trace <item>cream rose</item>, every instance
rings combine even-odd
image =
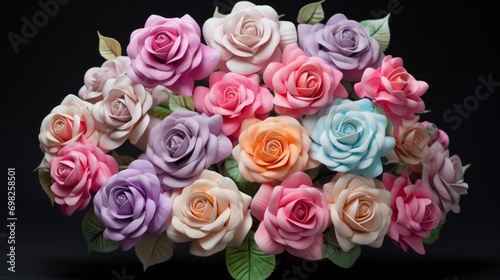
[[[231,12],[223,17],[212,17],[205,21],[202,28],[203,35],[206,41],[208,46],[216,50],[220,53],[221,57],[218,67],[227,72],[234,72],[240,74],[261,74],[267,65],[273,61],[280,61],[283,48],[287,45],[297,41],[297,35],[295,26],[292,22],[286,21],[280,21],[278,14],[273,8],[267,5],[256,5],[248,1],[239,1],[234,6]]]
[[[167,229],[167,236],[174,242],[191,242],[190,253],[197,256],[209,256],[223,250],[228,246],[240,246],[252,225],[252,218],[250,212],[251,197],[244,193],[240,192],[235,182],[229,178],[225,177],[214,171],[204,170],[193,183],[181,189],[176,189],[172,192],[173,214],[171,222]]]
[[[377,248],[382,246],[384,238],[388,232],[391,220],[392,211],[390,207],[391,199],[390,191],[386,190],[381,180],[368,178],[348,173],[337,173],[331,181],[323,185],[323,192],[330,206],[333,225],[337,239],[342,250],[346,252],[352,249],[356,245],[366,245]]]

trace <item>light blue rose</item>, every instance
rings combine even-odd
[[[374,178],[383,173],[382,158],[395,147],[395,138],[385,135],[388,121],[385,115],[375,112],[373,103],[369,99],[351,100],[338,98],[330,105],[324,108],[314,115],[309,115],[303,119],[303,124],[313,141],[310,152],[312,158],[320,162],[331,170],[339,172],[349,172],[365,177]]]

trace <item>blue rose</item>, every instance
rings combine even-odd
[[[320,162],[331,170],[339,172],[349,172],[365,177],[374,178],[383,173],[382,158],[395,147],[395,138],[385,135],[388,121],[385,115],[375,112],[373,103],[368,99],[362,99],[354,101],[346,99],[336,99],[332,104],[324,108],[314,115],[309,115],[303,119],[303,123],[313,142],[311,148],[311,158]]]

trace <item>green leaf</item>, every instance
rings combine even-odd
[[[234,158],[234,157],[230,156],[225,159],[224,164],[226,170],[230,178],[234,180],[237,184],[240,190],[241,191],[253,197],[258,190],[261,184],[256,182],[252,182],[248,181],[242,177],[240,173],[238,168],[238,164]]]
[[[50,169],[46,167],[42,166],[42,163],[37,169],[39,182],[41,186],[44,191],[48,196],[51,202],[52,206],[54,206],[55,195],[50,188],[52,184],[52,179],[50,173]]]
[[[225,254],[226,266],[231,276],[236,280],[252,280],[267,279],[272,273],[275,268],[276,262],[275,255],[269,255],[263,252],[256,244],[254,240],[254,232],[250,230],[242,244],[237,247],[226,247]]]
[[[158,236],[150,233],[146,233],[142,236],[140,240],[135,246],[135,250],[136,254],[142,263],[143,264],[144,272],[150,266],[164,262],[168,260],[172,257],[174,248],[174,243],[170,240],[165,232],[164,232]]]
[[[169,96],[169,107],[171,111],[182,110],[189,110],[193,111],[194,109],[194,102],[192,98],[187,96],[177,95],[174,94],[170,92],[168,92]]]
[[[315,24],[321,22],[324,18],[324,11],[322,6],[321,4],[326,0],[322,0],[320,1],[307,4],[300,9],[298,13],[297,22],[300,24]]]
[[[98,30],[97,32],[99,39],[99,51],[102,57],[108,60],[111,59],[121,56],[121,46],[119,42],[113,38],[102,36]]]
[[[107,252],[111,252],[119,248],[119,244],[118,242],[106,239],[103,234],[104,230],[104,227],[95,214],[93,206],[87,212],[83,218],[82,225],[82,230],[88,245],[89,252],[94,251],[106,253]]]
[[[166,101],[159,104],[155,107],[149,110],[148,112],[150,115],[162,120],[166,117],[172,113],[172,111],[169,107],[169,103],[170,102]]]
[[[115,159],[118,164],[120,170],[126,169],[131,162],[135,160],[135,158],[131,156],[123,155],[119,154],[115,151],[113,150],[111,154],[111,156]]]
[[[328,259],[340,267],[345,268],[350,268],[356,261],[359,257],[361,253],[361,245],[355,245],[349,252],[344,252],[339,245],[334,231],[335,230],[331,229],[324,234],[323,251],[323,258]]]
[[[356,93],[354,90],[353,83],[349,81],[342,80],[341,83],[344,87],[346,90],[348,94],[348,99],[353,100],[359,100],[360,98]]]
[[[443,226],[445,223],[445,219],[442,219],[436,228],[434,228],[431,232],[430,236],[426,238],[422,238],[422,242],[426,244],[430,244],[434,243],[438,240],[440,231]]]
[[[378,41],[382,52],[386,51],[389,45],[390,40],[390,36],[389,21],[390,14],[387,14],[384,18],[376,19],[364,20],[360,22],[360,23],[367,33]]]

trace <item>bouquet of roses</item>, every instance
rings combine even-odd
[[[134,249],[144,268],[170,260],[176,243],[189,243],[189,253],[198,256],[209,256],[225,251],[228,272],[236,279],[246,279],[250,273],[266,278],[274,270],[277,256],[287,254],[307,260],[327,259],[344,268],[352,266],[360,254],[362,246],[381,247],[386,238],[406,252],[410,249],[425,255],[425,245],[435,242],[449,212],[460,213],[460,196],[467,193],[468,186],[463,179],[466,168],[458,156],[449,154],[447,134],[430,121],[423,120],[426,110],[422,97],[429,84],[412,76],[401,58],[385,54],[390,38],[389,17],[358,21],[337,13],[326,19],[321,0],[300,8],[296,24],[282,19],[271,6],[239,1],[228,14],[216,12],[200,26],[189,14],[174,19],[151,14],[143,26],[132,32],[124,56],[118,40],[98,34],[100,53],[105,60],[102,65],[87,69],[79,94],[69,94],[42,120],[39,138],[43,159],[37,170],[44,191],[66,216],[86,210],[81,227],[90,250],[101,252]],[[136,155],[120,153],[127,144],[136,151]],[[250,258],[262,260],[257,266]]]

